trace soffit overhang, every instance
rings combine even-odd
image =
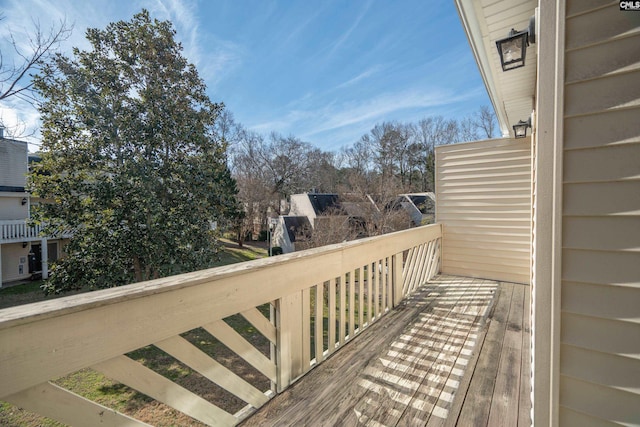
[[[482,77],[495,110],[503,137],[513,137],[512,126],[520,120],[528,120],[534,108],[537,71],[537,44],[532,44],[527,48],[525,67],[503,72],[495,42],[506,37],[512,28],[519,31],[527,28],[537,6],[537,0],[454,0]]]

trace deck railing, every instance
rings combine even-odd
[[[10,243],[40,240],[43,236],[40,235],[43,228],[43,224],[29,224],[28,220],[0,220],[0,243]],[[72,235],[72,231],[64,231],[61,235],[53,236],[46,236],[49,238],[67,238]]]
[[[235,425],[356,336],[386,313],[420,285],[439,271],[441,225],[430,225],[396,233],[315,249],[38,303],[0,310],[0,399],[70,425],[146,425],[141,422],[78,395],[62,387],[57,379],[80,370],[91,369],[171,407],[207,425]],[[153,370],[153,366],[131,356],[131,352],[151,345],[242,401],[241,409],[230,410],[210,397],[203,397]],[[239,361],[250,366],[256,374],[239,373],[216,351],[208,351],[187,333],[194,330],[209,334],[231,351]],[[240,317],[251,324],[253,333],[267,342],[264,346],[256,345],[255,337],[238,328],[234,319]]]
[[[0,220],[0,242],[6,243],[7,242],[15,242],[38,239],[41,229],[41,225],[29,225],[26,220]]]

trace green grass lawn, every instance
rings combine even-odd
[[[0,289],[0,309],[35,302],[54,299],[79,293],[91,291],[91,289],[86,289],[55,295],[45,296],[41,289],[42,279],[37,281],[29,282]],[[262,258],[267,256],[267,250],[256,245],[245,244],[243,248],[239,248],[237,244],[223,238],[224,249],[219,253],[219,259],[214,262],[212,266],[216,267]]]

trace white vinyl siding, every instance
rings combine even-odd
[[[0,139],[0,186],[24,188],[26,180],[27,166],[27,143],[8,139]]]
[[[560,356],[560,425],[627,425],[640,423],[640,28],[636,13],[620,11],[618,2],[586,2],[575,0],[567,2],[564,103],[562,266]]]
[[[501,139],[442,146],[436,148],[436,221],[443,225],[443,248],[442,269],[443,273],[522,283],[530,283],[531,199],[531,152],[530,137],[521,140]]]

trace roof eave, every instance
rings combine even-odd
[[[501,131],[503,137],[509,137],[510,133],[510,126],[507,118],[507,114],[503,104],[499,100],[496,81],[490,61],[484,46],[482,33],[480,29],[480,25],[477,19],[478,13],[474,6],[478,3],[471,0],[454,0],[459,15],[474,57],[496,114]]]

